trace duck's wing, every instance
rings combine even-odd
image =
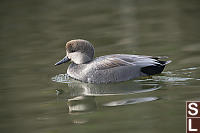
[[[95,63],[96,69],[101,70],[108,69],[116,67],[128,66],[132,65],[132,64],[123,60],[119,58],[106,58],[100,57],[102,58],[97,59]]]
[[[130,62],[137,61],[139,59],[148,59],[146,58],[150,59],[154,59],[157,60],[162,59],[166,59],[169,57],[165,56],[152,56],[140,55],[136,55],[122,54],[114,54],[112,55],[107,55],[106,57],[110,58],[111,56],[111,58],[114,57],[119,58],[125,60],[129,62],[130,60]]]
[[[133,66],[142,68],[145,67],[149,66],[160,65],[164,64],[164,62],[162,63],[156,58],[152,58],[152,56],[148,56],[132,55],[121,54],[118,54],[114,55],[109,55],[100,57],[95,60],[95,65],[97,69],[101,70],[108,69],[116,67],[121,67],[130,66],[134,67]]]

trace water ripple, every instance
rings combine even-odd
[[[137,98],[125,99],[117,101],[114,101],[104,104],[104,106],[114,107],[115,106],[127,105],[139,103],[148,102],[156,100],[158,100],[158,98],[156,97],[146,97],[142,98]]]
[[[59,74],[55,76],[50,79],[55,82],[66,83],[72,83],[70,81],[70,77],[66,74]]]

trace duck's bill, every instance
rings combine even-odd
[[[65,56],[64,58],[55,64],[55,66],[65,63],[71,60],[69,58]]]

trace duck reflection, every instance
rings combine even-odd
[[[149,97],[135,98],[131,98],[127,99],[127,97],[123,99],[117,101],[113,100],[114,101],[110,100],[108,103],[104,103],[101,105],[97,105],[96,98],[97,97],[103,97],[110,96],[109,99],[111,99],[115,96],[131,95],[132,94],[149,92],[157,90],[161,88],[160,84],[157,83],[159,82],[154,82],[151,80],[145,80],[147,79],[141,80],[135,80],[124,82],[108,84],[90,84],[81,82],[70,78],[65,74],[61,74],[52,78],[52,80],[56,82],[67,83],[68,87],[67,90],[67,94],[66,92],[65,97],[67,97],[67,101],[68,109],[70,114],[80,114],[95,111],[102,106],[110,107],[117,106],[133,104],[152,101],[159,99],[156,97]],[[57,96],[58,95],[64,93],[64,90],[58,89],[56,91]]]
[[[121,83],[109,84],[100,84],[102,85],[94,84],[90,84],[77,81],[70,81],[70,83],[68,83],[69,89],[69,97],[67,100],[67,104],[69,109],[69,113],[72,114],[79,114],[91,112],[97,110],[97,104],[95,98],[98,97],[102,96],[127,95],[138,93],[150,92],[153,91],[157,90],[161,88],[158,84],[152,84],[138,83],[133,81]],[[140,98],[134,98],[124,99],[117,101],[111,101],[107,103],[98,106],[110,106],[108,107],[115,106],[134,104],[144,102],[153,101],[159,99],[156,97],[144,97]]]
[[[161,86],[157,84],[141,83],[136,82],[132,81],[119,83],[111,84],[90,84],[77,81],[71,81],[73,82],[69,83],[68,84],[70,91],[70,96],[74,97],[79,96],[101,96],[118,95],[125,95],[139,93],[149,92],[157,90],[161,88]]]
[[[70,99],[68,99],[67,103],[69,111],[69,114],[77,114],[89,112],[95,111],[97,109],[96,100],[95,102],[95,97],[91,96],[93,97],[83,96],[78,96]]]

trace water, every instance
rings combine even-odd
[[[194,0],[189,1],[181,0],[150,0],[146,1],[142,0],[104,0],[98,1],[86,0],[82,1],[62,0],[48,0],[40,1],[34,0],[8,1],[2,0],[0,6],[0,48],[1,70],[0,81],[1,85],[0,92],[0,133],[14,132],[28,133],[81,132],[90,133],[97,132],[130,133],[134,132],[141,133],[167,133],[172,132],[177,133],[181,133],[185,132],[185,100],[200,100],[200,34],[200,0]],[[120,53],[150,55],[168,56],[172,63],[170,63],[162,74],[146,78],[142,78],[125,82],[106,85],[95,85],[87,84],[72,80],[65,76],[67,64],[58,67],[54,67],[55,63],[64,56],[65,52],[64,48],[66,41],[77,38],[82,38],[91,41],[95,47],[95,56]]]

